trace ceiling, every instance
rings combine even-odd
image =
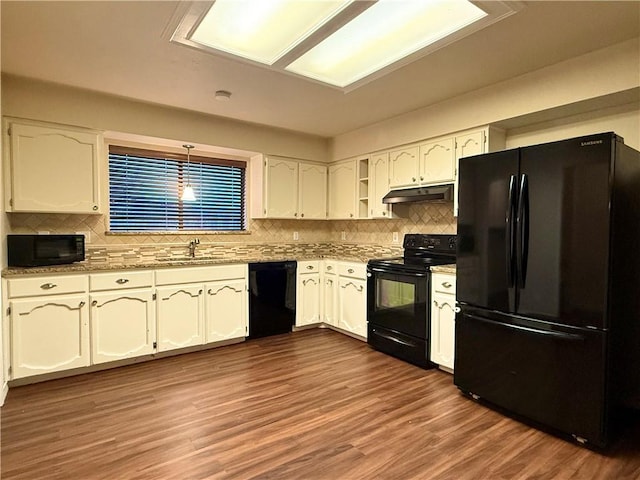
[[[151,1],[132,2],[68,1],[1,1],[1,59],[4,72],[159,104],[327,137],[331,137],[513,77],[635,37],[640,37],[640,1],[525,1],[518,13],[347,93],[340,90],[291,75],[209,54],[169,41],[189,2]],[[232,91],[231,101],[221,102],[213,99],[217,90]]]

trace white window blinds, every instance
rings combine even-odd
[[[186,155],[172,154],[154,151],[111,146],[109,152],[110,230],[123,232],[142,231],[172,231],[189,230],[236,231],[244,229],[245,171],[245,162],[191,156],[188,168],[189,181],[195,192],[196,201],[181,201],[180,197],[187,180],[187,168]]]

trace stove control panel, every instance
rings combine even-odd
[[[404,249],[422,250],[426,250],[447,253],[454,253],[456,250],[456,235],[419,234],[405,234],[403,244]]]

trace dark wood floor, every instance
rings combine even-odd
[[[2,479],[299,479],[640,479],[640,428],[634,423],[606,454],[595,452],[519,423],[462,396],[453,385],[451,375],[435,370],[423,370],[369,349],[367,344],[329,330],[314,329],[239,344],[10,390],[2,413]]]

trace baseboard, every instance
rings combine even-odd
[[[8,388],[9,390],[8,383],[6,382],[3,383],[2,389],[0,393],[0,407],[4,405],[4,402],[8,393]]]

